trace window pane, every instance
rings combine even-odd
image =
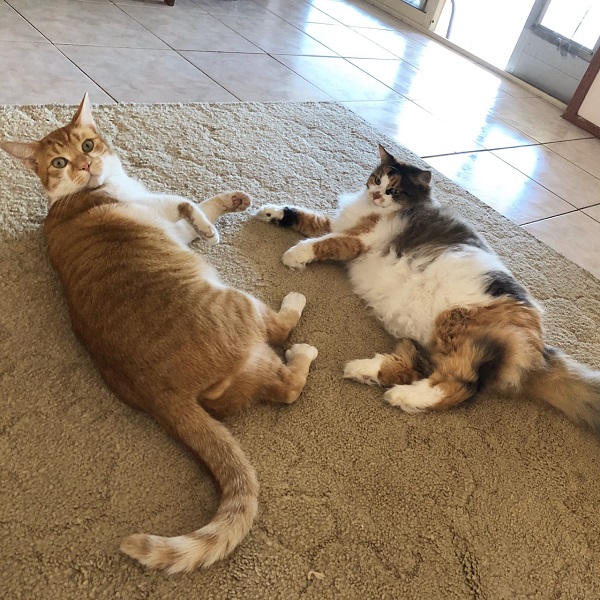
[[[551,0],[540,24],[566,38],[574,41],[589,49],[593,49],[598,39],[600,31],[600,2],[596,0]]]
[[[427,3],[427,0],[402,0],[406,3],[420,10],[424,11]]]

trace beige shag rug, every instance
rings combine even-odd
[[[383,403],[381,390],[341,380],[344,361],[388,350],[393,343],[350,291],[343,267],[332,264],[313,265],[303,273],[286,270],[279,257],[297,239],[294,233],[251,220],[249,215],[229,215],[220,222],[222,244],[213,248],[197,246],[218,268],[224,279],[275,305],[293,289],[308,296],[307,310],[291,341],[315,344],[320,352],[301,399],[291,407],[260,406],[227,421],[256,468],[261,483],[259,515],[252,531],[230,558],[203,571],[175,577],[146,571],[117,550],[123,536],[137,532],[171,535],[192,531],[209,520],[219,500],[211,476],[149,418],[120,404],[106,389],[70,331],[61,290],[46,257],[41,225],[47,205],[36,179],[0,152],[0,532],[0,597],[10,599],[283,599],[597,599],[600,595],[600,446],[597,440],[546,406],[495,397],[483,398],[445,414],[410,416]],[[169,190],[200,199],[226,189],[246,189],[256,203],[285,202],[332,209],[338,192],[362,186],[377,158],[378,141],[402,158],[419,161],[336,103],[243,104],[123,105],[95,109],[98,123],[131,172],[156,190]],[[546,308],[548,341],[600,369],[600,282],[438,174],[434,174],[439,196],[474,222]],[[73,107],[0,107],[0,139],[34,139],[66,121]]]

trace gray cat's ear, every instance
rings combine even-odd
[[[86,126],[96,130],[96,125],[93,118],[91,110],[91,106],[89,100],[88,93],[86,92],[80,104],[78,109],[71,122],[72,125],[77,126]]]
[[[8,153],[19,160],[29,168],[35,171],[37,166],[36,156],[38,148],[38,142],[0,142],[0,147]]]
[[[430,184],[432,178],[432,174],[431,171],[423,170],[425,171],[420,171],[416,178],[417,182],[421,184],[422,185],[426,186]]]
[[[382,163],[387,163],[394,162],[394,157],[389,153],[387,151],[380,143],[378,146],[380,158]]]

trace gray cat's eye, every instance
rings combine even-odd
[[[68,161],[64,158],[63,157],[60,157],[53,159],[51,163],[54,168],[60,169],[64,168],[67,164]]]
[[[87,153],[91,151],[94,147],[94,142],[90,139],[86,139],[82,144],[82,150]]]

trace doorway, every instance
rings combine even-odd
[[[438,34],[489,63],[510,73],[565,103],[569,102],[589,65],[593,53],[598,48],[600,36],[600,1],[591,0],[447,0],[433,29]]]
[[[384,7],[400,18],[426,28],[495,67],[508,72],[565,103],[569,102],[589,65],[590,60],[600,44],[600,0],[369,0],[375,4]]]

